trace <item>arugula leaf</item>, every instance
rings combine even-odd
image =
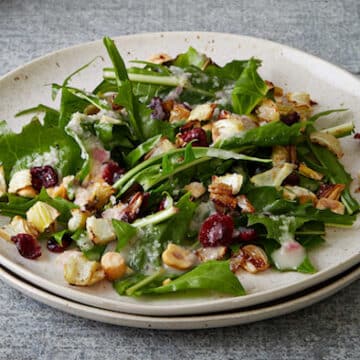
[[[10,194],[8,193],[7,202],[0,202],[0,211],[1,215],[13,217],[14,215],[19,215],[26,218],[26,212],[38,201],[42,201],[48,204],[56,209],[61,213],[57,220],[62,223],[67,223],[67,222],[71,216],[71,210],[78,207],[72,202],[65,199],[59,198],[52,198],[47,194],[46,189],[43,188],[39,194],[35,198],[31,199]]]
[[[314,122],[318,120],[321,117],[329,115],[333,113],[339,112],[348,111],[348,109],[331,109],[333,110],[329,110],[317,113],[318,114],[315,114],[308,119],[309,122]]]
[[[44,120],[44,126],[47,127],[54,126],[58,126],[59,116],[59,111],[56,110],[52,108],[42,104],[39,104],[38,106],[26,109],[20,112],[18,112],[15,116],[17,117],[33,113],[45,113]]]
[[[113,286],[116,292],[120,295],[125,295],[127,290],[128,289],[146,278],[146,275],[145,275],[137,273],[131,275],[124,279],[122,278],[117,280],[113,282]]]
[[[117,238],[117,242],[116,251],[119,251],[123,249],[128,243],[137,233],[137,229],[133,226],[123,221],[112,219],[112,224]]]
[[[210,61],[208,57],[204,54],[199,53],[197,50],[192,47],[189,47],[188,51],[186,53],[180,54],[177,57],[171,64],[178,67],[185,68],[190,66],[194,66],[200,69],[204,70],[204,69]]]
[[[159,155],[142,162],[130,170],[114,184],[114,188],[120,189],[119,195],[123,194],[135,181],[141,184],[146,191],[163,181],[176,174],[208,161],[212,158],[217,158],[225,160],[229,159],[255,161],[269,163],[272,160],[253,157],[242,154],[238,154],[234,152],[220,149],[199,147],[193,148],[190,143],[186,148],[178,149],[167,152],[166,155],[162,154]],[[165,169],[161,168],[165,165]]]
[[[101,258],[106,248],[106,244],[104,245],[98,244],[94,244],[89,238],[85,230],[79,229],[74,233],[71,237],[75,242],[87,259],[94,261],[99,261]]]
[[[248,214],[248,226],[256,224],[261,224],[265,226],[267,231],[267,237],[281,242],[288,240],[288,237],[294,237],[296,229],[303,225],[307,220],[303,218],[294,217],[285,215],[275,216],[267,216],[260,214]]]
[[[64,229],[64,230],[57,232],[53,234],[52,235],[53,239],[61,246],[63,246],[62,241],[63,237],[67,234],[69,233],[67,229]]]
[[[73,139],[63,132],[63,130],[57,127],[47,125],[43,125],[36,119],[25,126],[19,134],[7,130],[0,134],[0,162],[3,166],[5,171],[6,179],[9,180],[13,172],[33,166],[49,165],[49,162],[63,176],[75,173],[83,163],[80,157],[80,151]]]
[[[114,67],[116,81],[118,89],[118,94],[115,99],[115,103],[125,107],[129,115],[129,120],[133,131],[135,136],[141,140],[144,140],[140,124],[139,125],[140,114],[139,110],[140,104],[134,95],[131,83],[129,79],[125,64],[118,50],[115,45],[114,41],[108,37],[104,37],[103,41]]]
[[[177,244],[183,244],[187,237],[187,234],[189,230],[189,226],[198,205],[194,202],[190,200],[192,194],[188,193],[181,197],[175,206],[179,210],[167,223],[167,227],[163,234],[163,240],[167,242],[171,242]]]
[[[325,242],[324,238],[320,235],[302,235],[298,236],[298,234],[295,238],[303,247],[309,250],[310,250],[324,244]]]
[[[95,261],[99,261],[101,258],[106,248],[106,245],[95,244],[91,249],[82,251],[85,256],[88,260]]]
[[[61,93],[60,112],[59,125],[61,128],[65,128],[74,113],[78,112],[82,113],[84,110],[90,103],[88,100],[81,98],[70,92],[68,88],[63,87]]]
[[[321,164],[321,172],[329,178],[332,183],[337,184],[342,184],[346,185],[346,187],[342,194],[341,199],[345,206],[349,214],[359,211],[359,204],[352,196],[349,189],[349,185],[352,180],[351,176],[345,170],[342,164],[338,160],[336,156],[326,148],[319,145],[309,143],[309,145],[313,154]]]
[[[241,115],[245,114],[246,115],[251,113],[254,109],[266,95],[268,91],[268,88],[266,84],[261,78],[257,72],[257,70],[260,65],[260,61],[253,58],[249,60],[249,61],[236,82],[234,88],[232,92],[232,105],[234,112]]]
[[[205,290],[212,290],[221,293],[229,294],[237,296],[245,295],[245,291],[237,277],[230,271],[229,261],[209,261],[201,264],[192,270],[180,276],[166,285],[154,288],[144,289],[135,295],[148,294],[160,294],[185,291],[198,289]]]
[[[240,76],[249,63],[249,60],[234,60],[221,67],[215,64],[210,64],[205,70],[206,73],[216,77],[220,80],[225,79],[229,81],[234,81],[238,80]],[[260,66],[262,61],[256,59],[252,59]]]
[[[166,223],[155,225],[148,225],[137,230],[138,236],[130,243],[128,255],[129,266],[136,271],[142,272],[148,272],[157,268],[161,266],[161,261],[160,256],[164,249],[165,244],[162,243],[162,236],[166,228]]]
[[[229,149],[229,150],[238,151],[249,146],[264,147],[268,147],[278,145],[284,145],[295,144],[299,138],[307,124],[305,123],[296,123],[290,126],[287,125],[280,121],[275,121],[259,127],[248,130],[240,136],[236,136],[226,139],[218,141],[215,145],[216,148]]]
[[[297,267],[297,271],[303,273],[313,274],[317,272],[317,270],[313,265],[310,260],[308,256],[306,256],[302,263]]]

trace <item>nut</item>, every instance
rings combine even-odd
[[[203,247],[197,250],[196,251],[196,255],[201,262],[204,262],[214,260],[221,260],[225,257],[227,249],[225,246],[219,246],[215,247]]]
[[[19,196],[31,198],[35,198],[37,196],[37,192],[32,186],[28,186],[24,188],[17,191],[17,193]]]
[[[311,179],[317,180],[321,180],[322,179],[324,175],[310,168],[306,165],[303,163],[302,162],[299,166],[299,173],[302,175]]]
[[[345,212],[345,205],[340,202],[336,200],[331,199],[322,197],[322,198],[319,199],[316,205],[316,208],[320,210],[323,210],[328,209],[337,214],[343,215]]]
[[[267,256],[263,249],[257,246],[253,245],[246,245],[233,255],[230,260],[230,267],[231,271],[235,272],[241,268],[248,272],[253,274],[258,272],[267,270],[270,266],[270,264]]]
[[[232,194],[232,187],[229,185],[222,183],[216,183],[214,184],[210,184],[208,188],[208,190],[210,194],[210,199],[220,206],[228,207],[234,209],[235,209],[237,205],[237,201],[236,199]]]
[[[165,278],[167,279],[163,280],[162,285],[164,286],[170,284],[172,280],[169,278]]]
[[[107,252],[102,256],[101,261],[101,265],[103,270],[104,270],[106,278],[111,281],[113,281],[122,277],[126,274],[127,268],[127,266],[123,257],[120,253],[114,252]]]
[[[90,210],[96,210],[101,208],[109,201],[110,197],[114,194],[115,190],[112,186],[103,181],[101,182],[96,182],[91,184],[86,188],[80,187],[76,190],[74,203],[82,209]]]
[[[0,166],[0,197],[4,195],[7,191],[7,186],[5,178],[5,174],[3,166]]]
[[[253,206],[245,195],[238,195],[236,198],[238,207],[241,208],[241,213],[254,213],[255,211],[255,210],[254,206]]]
[[[168,266],[172,267],[179,270],[187,270],[191,268],[196,264],[197,260],[196,256],[189,250],[175,244],[169,243],[166,249],[162,254],[162,259],[164,263]]]
[[[166,138],[161,138],[159,142],[156,144],[154,148],[145,155],[144,159],[146,160],[153,157],[163,154],[167,152],[176,148],[176,146]]]
[[[276,121],[280,120],[280,113],[276,104],[276,103],[269,99],[264,99],[261,103],[257,108],[255,112],[256,112],[257,117],[262,121],[269,122]]]
[[[273,166],[280,166],[287,162],[291,161],[290,160],[289,152],[287,148],[283,146],[274,146],[272,150],[272,160]]]
[[[148,61],[152,63],[161,65],[162,64],[172,60],[173,58],[169,55],[165,53],[160,53],[151,56]]]
[[[215,104],[200,104],[202,105],[197,105],[190,113],[189,118],[188,116],[188,121],[197,120],[202,121],[206,121],[211,119],[213,115],[215,109],[217,105]]]
[[[345,185],[343,184],[322,184],[319,189],[317,194],[319,198],[326,198],[334,200],[339,200],[343,190],[345,189]]]
[[[187,192],[188,190],[194,198],[198,198],[202,196],[206,191],[206,189],[202,183],[198,182],[191,182],[191,183],[185,186],[184,188]]]
[[[170,112],[170,116],[169,121],[171,123],[177,122],[188,119],[190,115],[190,110],[187,108],[182,104],[176,103],[173,107]]]
[[[283,197],[286,199],[291,200],[298,199],[300,204],[305,204],[303,203],[311,202],[315,205],[317,201],[317,199],[316,195],[309,190],[305,188],[298,186],[285,186],[283,190]]]
[[[240,190],[243,183],[243,175],[234,173],[230,174],[229,173],[222,176],[212,176],[212,184],[219,184],[219,183],[228,185],[231,187],[232,191],[232,195],[236,195]]]

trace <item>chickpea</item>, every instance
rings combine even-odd
[[[127,268],[127,266],[124,259],[122,255],[116,252],[106,252],[101,259],[101,265],[105,273],[106,278],[111,281],[118,279],[124,276],[126,272]]]

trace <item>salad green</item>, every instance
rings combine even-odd
[[[90,92],[70,86],[73,76],[88,67],[94,60],[76,70],[60,84],[52,84],[52,97],[61,96],[59,110],[42,104],[20,112],[17,116],[34,114],[32,121],[17,134],[8,129],[5,121],[0,123],[0,214],[11,218],[11,222],[0,229],[0,236],[14,243],[21,256],[34,260],[41,256],[40,242],[45,242],[49,251],[68,253],[64,268],[64,278],[72,285],[89,286],[105,279],[109,280],[120,295],[133,296],[150,296],[180,292],[216,292],[237,296],[246,294],[237,276],[245,271],[254,274],[272,268],[279,271],[317,272],[311,261],[311,250],[325,243],[325,226],[352,226],[360,207],[350,192],[351,177],[341,163],[342,149],[338,139],[349,135],[355,130],[352,122],[325,129],[317,129],[317,119],[347,109],[337,109],[313,114],[316,104],[305,92],[287,92],[261,77],[258,70],[262,62],[258,59],[234,60],[221,67],[193,48],[174,58],[162,53],[147,61],[134,60],[128,69],[112,39],[105,37],[104,44],[113,66],[103,69],[103,81]]]

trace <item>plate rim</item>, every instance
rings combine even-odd
[[[231,312],[181,316],[172,316],[162,317],[131,314],[101,309],[91,306],[75,302],[51,293],[32,284],[14,274],[12,274],[0,265],[0,279],[29,298],[56,309],[78,317],[119,326],[149,329],[170,330],[181,330],[200,329],[224,327],[247,324],[280,316],[291,313],[312,305],[323,300],[348,286],[360,278],[360,266],[343,276],[339,275],[339,278],[334,281],[328,280],[330,283],[315,290],[298,297],[294,294],[294,298],[274,305],[267,306],[264,304],[253,309],[247,309]]]
[[[241,304],[237,303],[238,297],[206,300],[199,304],[168,305],[165,314],[163,305],[146,304],[119,302],[120,311],[125,311],[131,313],[164,315],[204,313],[219,311],[226,304],[228,310],[244,307],[254,304],[252,300],[255,296],[259,297],[259,293],[246,295],[247,300],[242,300]],[[119,41],[133,38],[161,36],[192,36],[196,35],[205,36],[227,36],[235,38],[239,40],[245,39],[252,42],[265,43],[286,49],[302,55],[324,64],[340,72],[360,87],[360,80],[355,76],[346,70],[316,56],[286,45],[265,39],[236,34],[215,32],[188,31],[173,31],[171,32],[158,32],[131,34],[113,37],[114,41]],[[275,290],[269,290],[261,292],[262,300],[255,303],[264,303],[269,300],[285,296],[297,290],[303,290],[344,271],[354,265],[360,262],[360,254],[355,254],[344,262],[335,267],[328,268],[290,285],[280,287]],[[16,273],[21,275],[34,284],[43,283],[42,288],[50,290],[63,296],[92,305],[89,298],[96,299],[96,296],[83,293],[54,283],[28,271],[20,265],[0,254],[0,263]],[[75,51],[83,47],[98,45],[102,40],[97,40],[78,44],[56,50],[30,61],[5,74],[0,77],[0,83],[5,80],[30,66],[47,60],[55,56],[60,53]],[[204,306],[211,306],[211,309],[204,310]],[[278,296],[274,294],[281,292]]]

